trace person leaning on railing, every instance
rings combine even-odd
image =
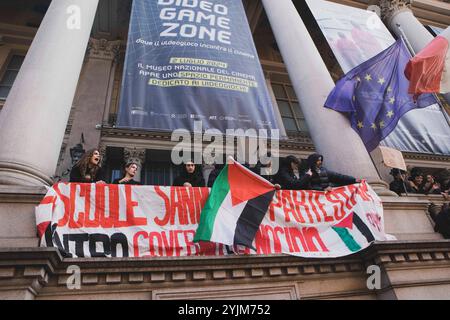
[[[138,169],[138,165],[137,164],[133,162],[129,162],[124,166],[123,170],[124,170],[122,178],[115,179],[112,184],[123,184],[136,185],[140,185],[140,183],[132,179],[135,177],[135,176]]]
[[[440,183],[436,181],[435,177],[432,175],[428,174],[426,177],[426,180],[423,189],[425,194],[434,194],[438,195],[441,194],[441,187]]]
[[[424,185],[425,185],[423,172],[415,168],[411,171],[411,176],[407,181],[408,192],[410,193],[419,194],[425,194]]]
[[[308,190],[326,191],[326,192],[331,191],[332,187],[338,186],[342,186],[361,182],[361,180],[353,177],[345,175],[329,170],[323,166],[324,159],[322,155],[318,154],[313,154],[308,157],[307,161],[309,168],[306,172],[304,178],[305,183]]]
[[[205,187],[206,184],[202,174],[202,171],[200,166],[197,167],[192,161],[187,161],[183,167],[182,172],[178,177],[176,177],[172,185],[174,186],[197,187]]]
[[[278,173],[274,178],[274,182],[279,185],[280,185],[282,189],[289,190],[300,190],[306,188],[306,181],[308,178],[303,175],[300,168],[300,162],[295,156],[291,155],[286,157],[285,161],[282,161],[280,169]]]
[[[101,157],[98,149],[92,149],[87,151],[73,167],[70,173],[70,178],[69,182],[88,183],[94,183],[92,182],[101,183],[105,183],[104,172],[100,165],[101,161]]]
[[[445,239],[450,239],[450,203],[449,205],[450,198],[449,194],[449,192],[442,193],[445,201],[440,211],[438,206],[434,204],[430,204],[429,212],[431,217],[435,223],[434,230],[442,234]]]
[[[404,193],[408,193],[410,192],[409,183],[406,183],[406,171],[399,169],[393,169],[389,172],[394,178],[394,179],[390,184],[390,190],[400,195]]]

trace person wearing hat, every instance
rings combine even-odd
[[[140,185],[140,183],[132,179],[135,177],[138,166],[137,164],[133,162],[128,162],[124,167],[124,173],[122,178],[116,179],[113,182],[113,184],[123,184],[136,185]]]
[[[324,159],[322,155],[318,154],[313,154],[308,157],[307,161],[309,168],[305,175],[305,180],[307,185],[307,189],[311,190],[324,191],[331,191],[333,186],[340,186],[352,184],[362,181],[353,177],[337,173],[327,169],[323,167],[323,163]]]
[[[390,172],[390,173],[394,178],[394,182],[393,180],[390,184],[390,190],[396,193],[400,196],[402,193],[406,193],[410,192],[409,188],[407,184],[405,184],[406,175],[406,171],[399,169],[393,168]]]

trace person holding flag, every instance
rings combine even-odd
[[[429,94],[421,96],[417,101],[408,92],[409,82],[403,72],[411,56],[402,39],[398,39],[394,44],[379,54],[353,69],[337,82],[336,86],[329,95],[325,103],[325,107],[348,114],[352,128],[359,134],[368,152],[373,151],[385,137],[393,131],[401,117],[410,110],[429,106],[437,102],[434,96]]]
[[[229,156],[227,165],[222,170],[215,181],[210,194],[200,216],[200,222],[194,238],[194,242],[205,241],[220,243],[231,246],[236,245],[241,245],[254,249],[252,244],[261,223],[268,209],[277,188],[276,186],[253,172],[234,160]]]

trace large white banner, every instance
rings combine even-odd
[[[253,243],[255,250],[244,247],[231,247],[209,242],[194,243],[193,239],[198,225],[202,208],[209,194],[209,188],[168,187],[67,183],[60,183],[53,186],[36,209],[36,220],[41,246],[58,247],[65,257],[167,257],[239,254],[278,254],[282,253],[305,257],[327,258],[344,256],[363,250],[373,242],[391,239],[384,231],[383,207],[380,199],[364,180],[362,183],[336,188],[329,193],[306,190],[283,190],[277,191]]]
[[[395,39],[376,13],[344,5],[322,0],[307,0],[308,5],[344,73],[348,73],[352,69],[383,51],[394,43]],[[450,127],[444,111],[436,104],[426,108],[413,110],[404,115],[390,135],[383,140],[381,144],[402,151],[450,155]]]

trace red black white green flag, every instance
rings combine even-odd
[[[230,245],[243,245],[250,248],[260,225],[266,213],[275,193],[275,186],[269,182],[246,168],[231,158],[221,172],[216,180],[206,203],[201,213],[199,225],[194,238],[194,242],[203,241],[208,241]]]

